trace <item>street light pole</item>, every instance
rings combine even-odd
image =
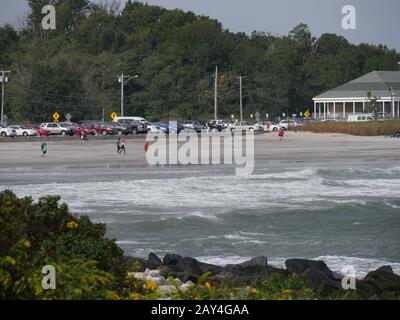
[[[240,121],[243,122],[243,101],[242,84],[242,80],[246,78],[247,77],[242,76],[238,76],[238,77],[240,84]]]
[[[134,78],[138,78],[138,75],[131,77],[128,75],[124,75],[122,72],[121,76],[118,76],[119,81],[121,84],[121,111],[120,116],[123,117],[124,115],[124,87],[129,81],[130,80]],[[128,78],[129,79],[125,81],[126,78]]]
[[[1,97],[2,99],[1,106],[1,110],[0,123],[4,123],[4,105],[5,87],[5,83],[8,82],[8,77],[7,79],[6,74],[10,73],[12,71],[8,71],[2,70],[1,73],[2,91]]]

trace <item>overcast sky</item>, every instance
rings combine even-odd
[[[400,51],[400,0],[148,0],[147,3],[159,5],[170,9],[177,8],[185,10],[190,10],[198,14],[204,14],[221,21],[225,28],[235,32],[242,31],[250,34],[253,30],[269,32],[275,35],[286,35],[297,23],[304,22],[310,26],[314,36],[318,36],[322,33],[328,32],[342,35],[354,43],[364,42],[378,44],[385,44],[390,48],[394,48]],[[25,0],[0,0],[0,25],[7,23],[15,24],[29,11]],[[344,30],[341,25],[342,15],[341,10],[344,5],[352,5],[356,8],[357,20],[357,30]],[[120,0],[122,6],[126,0]]]

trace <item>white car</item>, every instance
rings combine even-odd
[[[261,127],[257,124],[251,125],[244,121],[242,122],[239,121],[228,127],[232,132],[235,131],[249,131],[256,132],[263,131],[263,128]]]
[[[12,125],[7,127],[15,130],[17,136],[25,136],[23,137],[32,136],[37,136],[37,131],[31,128],[26,127],[19,125]]]
[[[271,122],[267,121],[265,122],[263,127],[265,132],[278,132],[280,129],[279,125],[276,125],[278,124]]]
[[[4,137],[8,136],[9,137],[15,137],[16,135],[16,131],[13,129],[7,127],[1,124],[0,125],[0,136]]]

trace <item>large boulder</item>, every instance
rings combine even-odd
[[[163,260],[163,264],[166,265],[176,265],[179,261],[183,259],[184,258],[179,255],[175,254],[166,254]]]
[[[199,276],[199,277],[206,273],[211,272],[209,273],[215,274],[219,273],[224,269],[221,267],[217,266],[197,261],[197,260],[193,258],[186,257],[181,259],[177,262],[176,266],[181,269],[183,273]]]
[[[394,294],[400,294],[400,276],[394,273],[391,266],[384,266],[368,273],[363,280],[357,281],[357,289],[364,295],[372,296],[373,295],[378,295],[380,296]]]
[[[156,269],[163,264],[161,260],[156,254],[152,253],[150,253],[148,257],[147,263],[147,267],[150,269]]]
[[[327,276],[326,272],[324,272],[316,268],[308,268],[299,276],[304,279],[308,287],[320,292],[324,295],[328,295],[335,291],[342,289],[341,281],[338,280],[334,280]]]
[[[318,261],[302,259],[290,259],[285,261],[285,265],[288,272],[294,274],[300,275],[311,269],[314,269],[326,275],[328,278],[336,281],[339,277],[335,273],[331,271],[323,261]]]
[[[264,279],[272,274],[284,276],[288,275],[288,272],[285,270],[272,267],[267,265],[267,257],[261,256],[262,257],[257,257],[239,264],[232,264],[226,265],[222,273],[220,273],[217,277],[226,280],[230,280],[234,282],[248,283],[254,280]]]

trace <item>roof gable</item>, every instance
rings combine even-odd
[[[326,98],[363,98],[367,97],[367,93],[371,92],[372,96],[381,97],[390,97],[390,88],[392,87],[397,97],[400,92],[400,71],[373,71],[361,77],[318,95],[313,99]]]

